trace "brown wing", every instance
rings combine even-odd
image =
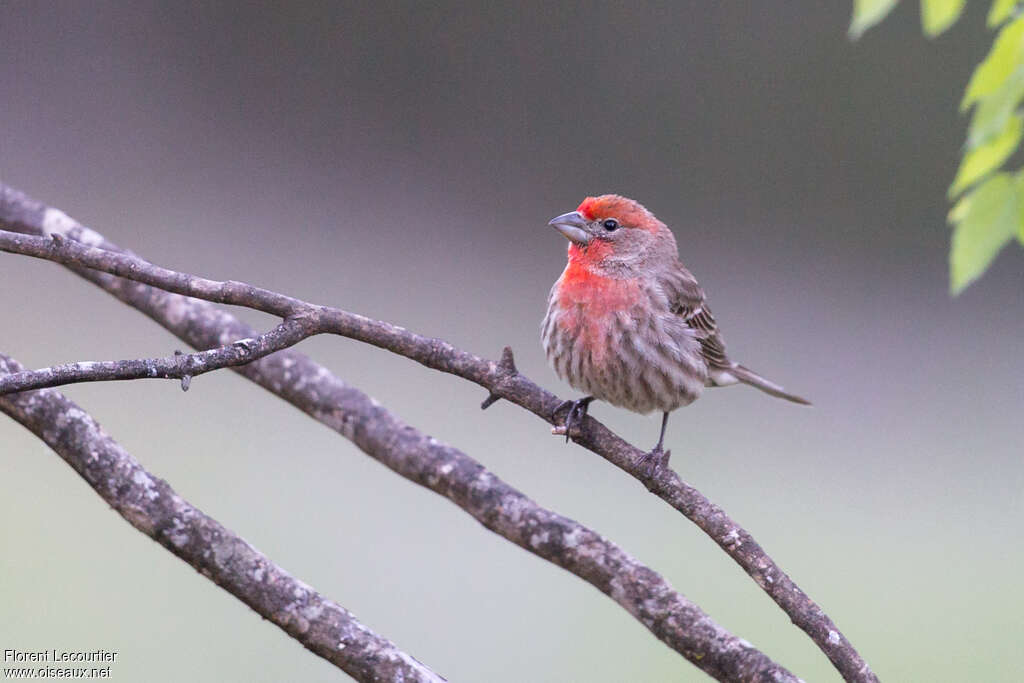
[[[702,347],[702,354],[709,367],[728,369],[733,366],[727,356],[725,346],[721,339],[716,322],[707,304],[704,292],[695,278],[682,264],[678,264],[664,280],[663,285],[669,297],[672,312],[680,315],[695,333]]]

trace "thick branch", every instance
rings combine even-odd
[[[149,473],[101,428],[93,418],[57,391],[47,390],[0,397],[0,410],[19,422],[54,449],[112,507],[137,529],[150,537],[314,652],[360,681],[404,680],[436,683],[445,680],[360,622],[349,612],[283,570],[241,538],[178,496],[167,483]],[[23,369],[16,361],[0,353],[0,376]]]
[[[375,401],[294,350],[285,350],[234,370],[286,400],[354,442],[363,451],[406,478],[448,498],[488,528],[525,549],[576,574],[615,600],[664,642],[714,678],[725,681],[797,681],[793,675],[747,643],[729,634],[654,572],[588,528],[544,508],[496,477],[467,455],[403,423]],[[143,312],[195,348],[210,348],[255,335],[254,329],[206,302],[173,294],[79,266],[68,265],[75,272]],[[18,230],[50,235],[57,231],[73,240],[112,250],[120,249],[92,230],[78,224],[56,209],[49,209],[0,184],[0,223]]]

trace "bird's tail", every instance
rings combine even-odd
[[[736,364],[731,368],[729,372],[742,382],[758,389],[773,396],[779,397],[795,403],[806,405],[812,405],[809,401],[796,395],[789,393],[782,387],[764,378],[742,365]]]

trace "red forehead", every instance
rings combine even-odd
[[[596,197],[586,197],[576,210],[589,220],[594,220],[608,218],[617,218],[624,226],[650,229],[657,222],[647,209],[634,200],[617,195],[604,195]]]

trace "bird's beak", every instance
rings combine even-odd
[[[553,227],[557,230],[570,241],[579,245],[584,246],[588,244],[591,238],[590,233],[586,230],[588,223],[578,211],[575,211],[558,216],[550,221],[549,225]]]

